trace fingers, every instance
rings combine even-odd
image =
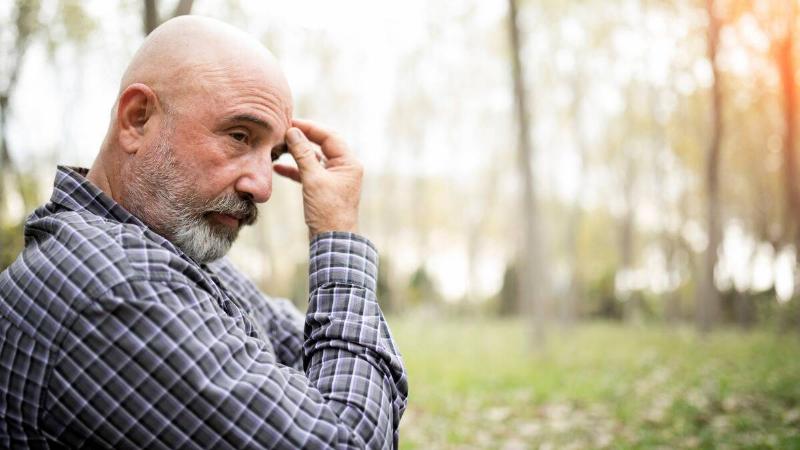
[[[298,169],[294,167],[281,164],[277,164],[273,166],[274,171],[282,176],[293,180],[297,182],[301,182],[300,173]]]
[[[290,128],[286,134],[286,138],[287,146],[298,166],[300,175],[305,172],[311,172],[322,169],[322,165],[317,156],[312,144],[298,128]]]
[[[320,124],[310,120],[300,119],[292,119],[292,125],[300,129],[308,138],[317,143],[320,144],[330,136],[335,135],[334,131]]]
[[[335,158],[345,156],[348,152],[346,143],[332,130],[313,121],[301,119],[293,119],[291,124],[299,129],[312,141],[320,145],[322,150],[326,157],[331,158]]]
[[[319,161],[323,168],[327,168],[327,161],[328,161],[324,154],[319,150],[315,150],[315,155],[318,161]]]

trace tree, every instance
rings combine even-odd
[[[706,155],[705,175],[706,191],[707,237],[708,237],[701,283],[701,288],[697,291],[696,306],[696,317],[698,329],[704,333],[709,332],[718,318],[719,310],[720,296],[715,284],[714,273],[718,257],[717,253],[721,238],[719,184],[719,166],[722,135],[722,94],[717,59],[720,31],[720,21],[715,10],[714,0],[706,0],[706,10],[708,17],[707,44],[707,55],[711,68],[712,77],[711,96],[711,134]]]
[[[580,252],[579,243],[580,231],[583,218],[583,206],[582,202],[586,188],[587,159],[589,146],[582,130],[582,116],[583,86],[585,82],[582,71],[575,71],[575,76],[572,81],[573,89],[573,100],[571,104],[571,123],[574,133],[579,166],[578,189],[574,203],[568,214],[566,229],[566,255],[570,272],[569,286],[565,296],[560,302],[559,313],[559,319],[562,326],[571,324],[575,320],[576,312],[583,289],[583,282],[580,271]]]
[[[163,22],[158,11],[158,0],[145,0],[144,3],[143,22],[144,34],[147,35],[151,32]],[[182,15],[186,15],[190,14],[193,6],[194,0],[179,0],[170,18],[173,18]]]
[[[18,84],[19,75],[23,67],[30,46],[38,39],[44,39],[51,56],[55,53],[55,48],[68,43],[83,44],[94,30],[95,23],[87,14],[81,0],[59,0],[55,5],[56,13],[52,20],[43,19],[41,2],[37,0],[17,0],[12,9],[9,23],[2,23],[3,34],[9,33],[10,39],[0,39],[0,59],[3,63],[0,67],[0,206],[5,203],[9,194],[6,189],[11,187],[22,200],[27,211],[36,198],[25,193],[23,187],[28,182],[13,161],[8,140],[8,123],[12,113],[12,100]]]
[[[0,82],[0,203],[5,199],[5,184],[12,186],[19,180],[19,175],[11,159],[7,136],[7,127],[10,110],[10,103],[26,53],[33,39],[42,26],[39,20],[41,5],[38,0],[22,0],[16,2],[12,17],[13,25],[9,28],[14,30],[15,34],[12,46],[3,49],[3,57],[5,61],[4,68]]]
[[[522,190],[520,197],[522,242],[518,255],[518,286],[519,304],[528,311],[531,325],[531,336],[534,344],[540,344],[544,339],[545,310],[544,305],[542,266],[540,260],[541,246],[537,213],[534,178],[532,171],[533,147],[530,134],[531,124],[529,114],[521,56],[521,35],[518,23],[516,0],[509,0],[509,26],[511,46],[512,70],[518,138],[518,167]]]
[[[784,122],[782,155],[783,153],[784,186],[786,198],[786,209],[789,223],[794,224],[789,228],[792,234],[789,239],[794,242],[796,266],[794,272],[794,287],[795,295],[800,289],[800,224],[800,184],[798,184],[797,159],[795,145],[797,124],[796,91],[795,68],[793,58],[793,32],[797,14],[796,1],[790,0],[785,2],[789,10],[785,16],[785,25],[781,27],[783,34],[778,40],[774,47],[774,53],[781,82],[783,97],[783,116]]]

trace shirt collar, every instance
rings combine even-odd
[[[85,168],[64,166],[58,165],[55,178],[53,194],[50,201],[72,211],[80,212],[84,211],[104,218],[114,220],[123,223],[129,223],[144,227],[147,227],[141,220],[126,210],[98,187],[85,178],[89,170]]]
[[[175,253],[197,264],[177,246],[167,239],[152,230],[140,219],[128,211],[85,177],[90,169],[79,167],[73,167],[58,165],[54,183],[54,189],[50,201],[68,210],[79,212],[86,212],[106,219],[138,226],[144,228],[148,232],[151,239]],[[206,264],[199,264],[201,268],[206,269]]]

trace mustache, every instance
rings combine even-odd
[[[242,225],[251,225],[257,220],[258,214],[258,210],[254,202],[250,200],[240,198],[237,194],[229,193],[220,196],[208,203],[204,209],[207,212],[212,212],[230,215],[239,219]]]

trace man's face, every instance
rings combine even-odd
[[[266,202],[272,193],[272,163],[285,149],[284,136],[290,122],[290,101],[286,93],[252,77],[229,78],[208,82],[200,89],[185,94],[175,109],[168,108],[157,137],[134,161],[127,187],[128,209],[198,262],[210,262],[225,255],[236,238],[241,227],[255,222],[257,215],[256,202]]]

